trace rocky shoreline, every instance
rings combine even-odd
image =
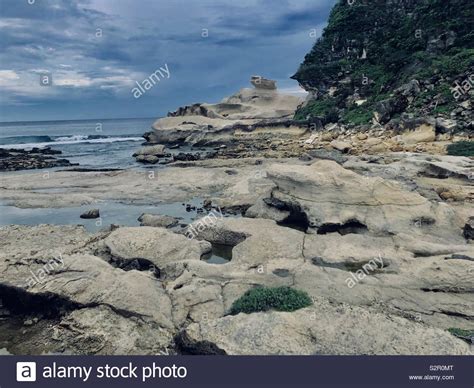
[[[441,129],[443,123],[427,119],[401,121],[397,128],[357,127],[309,122],[302,124],[286,118],[297,102],[280,96],[270,81],[265,88],[245,89],[219,104],[184,107],[157,122],[150,140],[169,139],[161,144],[148,144],[133,155],[147,168],[116,170],[67,170],[50,172],[47,179],[34,172],[2,175],[1,204],[23,209],[41,209],[89,206],[82,216],[104,225],[97,233],[88,233],[76,218],[67,225],[7,225],[0,228],[0,349],[13,354],[295,354],[460,355],[473,353],[471,333],[474,329],[474,205],[474,161],[468,157],[446,155],[446,145],[469,137],[465,134]],[[259,287],[290,287],[309,294],[311,305],[293,312],[273,311],[230,315],[231,305],[247,291]],[[108,203],[155,206],[178,203],[199,215],[189,223],[165,213],[150,212],[139,216],[140,226],[110,225],[106,211]],[[202,152],[178,153],[176,145],[202,147]],[[209,118],[213,128],[201,128]],[[223,260],[207,260],[214,254]]]
[[[58,167],[65,167],[77,165],[65,159],[59,159],[52,155],[58,155],[62,153],[61,151],[51,149],[49,146],[44,148],[33,148],[29,150],[21,149],[0,149],[0,171],[12,171],[34,169],[38,169]]]

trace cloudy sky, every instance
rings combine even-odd
[[[249,84],[250,76],[256,74],[277,80],[279,88],[290,93],[300,93],[297,83],[289,79],[313,44],[326,22],[330,9],[337,0],[0,0],[0,121],[16,121],[68,119],[146,117],[158,117],[179,106],[196,102],[215,102]],[[139,98],[134,98],[132,91],[136,81],[141,82],[166,63],[170,72],[169,79],[165,77]],[[41,86],[40,77],[51,74],[52,86]]]

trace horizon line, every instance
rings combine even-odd
[[[60,122],[83,121],[95,121],[118,120],[123,120],[146,119],[151,119],[156,120],[161,117],[159,116],[156,116],[152,117],[130,117],[122,118],[118,117],[114,118],[101,118],[79,119],[63,119],[41,120],[29,120],[21,121],[23,120],[9,121],[0,121],[0,125],[4,124],[27,123],[31,123]]]

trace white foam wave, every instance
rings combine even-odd
[[[139,141],[144,141],[143,137],[115,137],[92,139],[88,139],[87,136],[82,136],[78,135],[69,137],[59,138],[52,142],[33,143],[19,144],[8,144],[0,145],[0,148],[15,149],[41,148],[49,146],[62,145],[72,144],[87,143],[112,143],[116,142]]]

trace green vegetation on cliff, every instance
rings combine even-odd
[[[448,145],[447,150],[448,155],[474,157],[474,141],[460,141]]]
[[[307,90],[313,92],[315,98],[296,112],[295,118],[319,117],[329,121],[335,121],[335,115],[344,122],[358,124],[369,123],[379,102],[392,98],[396,94],[403,95],[403,99],[387,117],[404,112],[448,115],[458,102],[453,96],[452,87],[461,83],[474,71],[474,4],[472,0],[340,0],[333,9],[326,28],[293,77]]]

